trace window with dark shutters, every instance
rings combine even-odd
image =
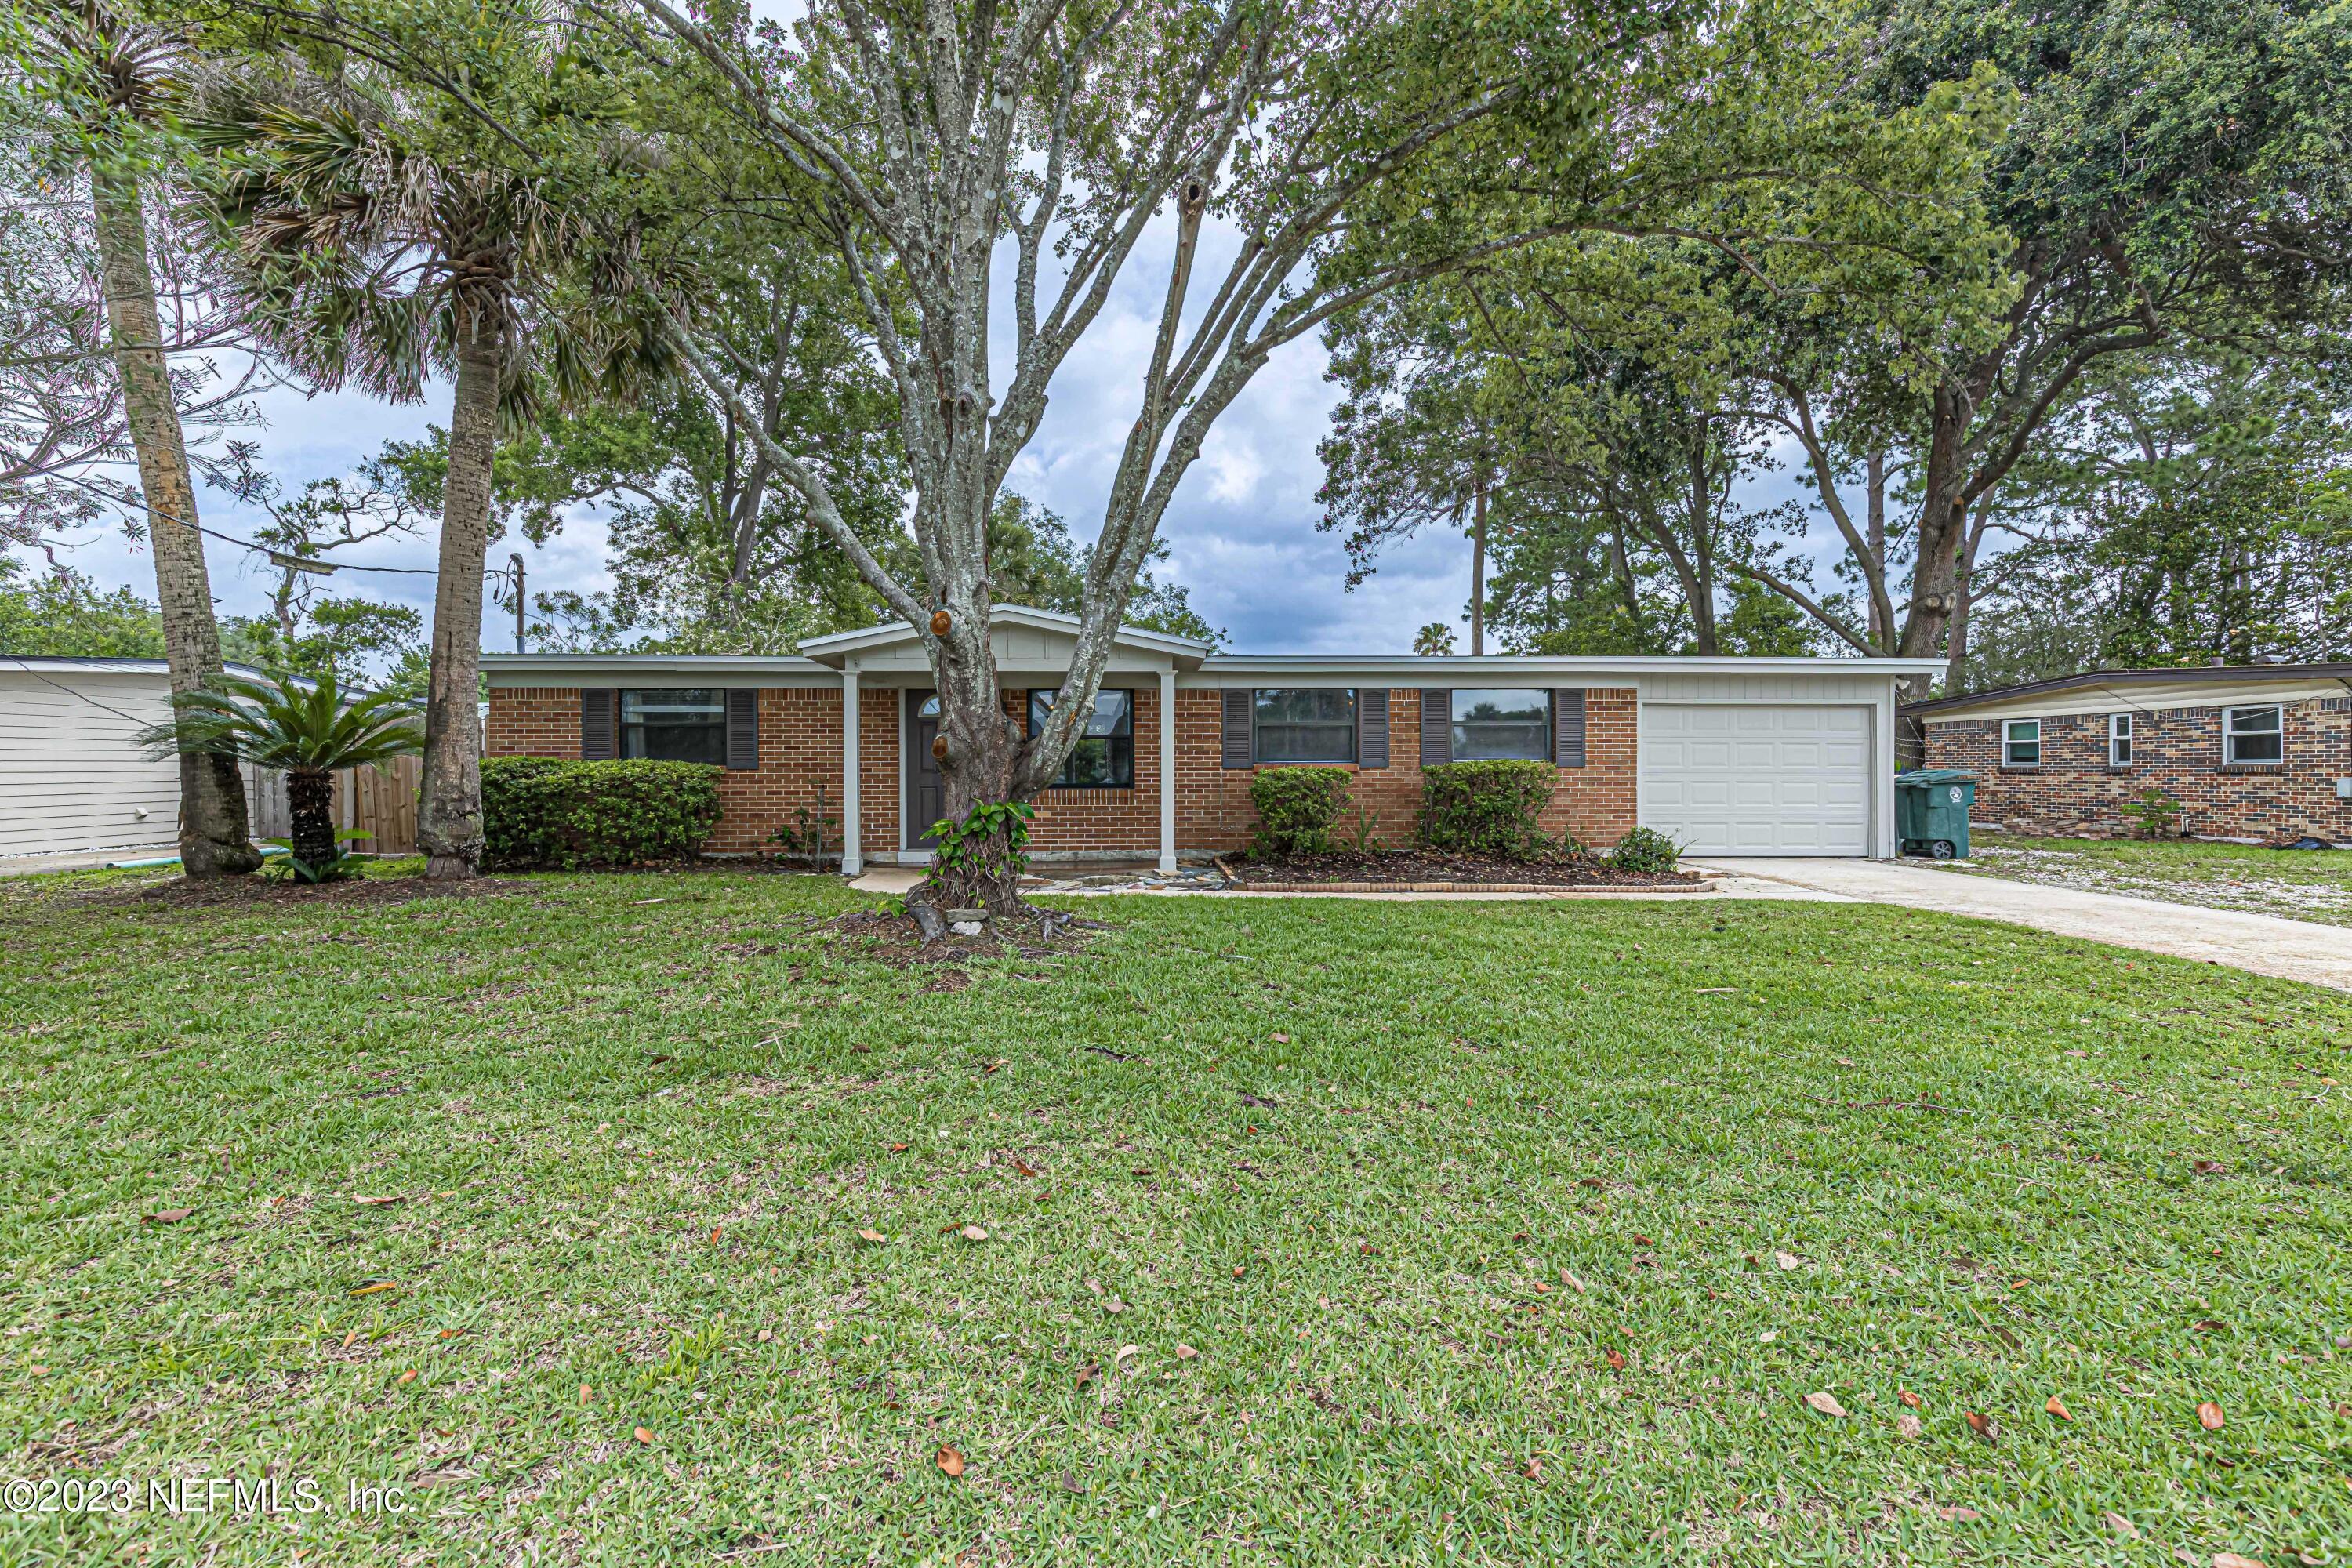
[[[1254,692],[1244,689],[1227,689],[1223,694],[1222,739],[1222,768],[1228,770],[1246,770],[1252,767],[1254,760],[1253,725]]]
[[[1451,689],[1423,689],[1421,695],[1420,764],[1424,767],[1444,764],[1451,761]]]
[[[617,756],[615,711],[618,694],[616,689],[583,689],[581,693],[581,756],[583,760],[612,760]]]
[[[755,689],[729,689],[726,695],[726,712],[725,766],[731,770],[756,770],[759,764],[758,749],[759,691]]]
[[[1357,697],[1357,755],[1359,767],[1368,769],[1384,769],[1390,767],[1389,710],[1389,693],[1386,689],[1358,690]]]
[[[1556,689],[1553,693],[1554,755],[1555,765],[1563,768],[1583,768],[1586,764],[1586,734],[1585,691],[1581,689]]]

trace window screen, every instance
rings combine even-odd
[[[725,710],[722,691],[717,689],[625,689],[620,693],[621,752],[622,757],[723,764],[725,760]]]
[[[2274,763],[2283,762],[2283,710],[2278,706],[2230,709],[2224,714],[2224,763],[2230,764]]]
[[[2039,765],[2041,745],[2041,721],[2037,720],[2008,721],[2004,726],[2002,762],[2006,765],[2018,766]]]
[[[1255,758],[1261,764],[1355,762],[1355,693],[1344,689],[1258,689],[1255,694]]]

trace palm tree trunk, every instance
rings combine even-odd
[[[332,807],[333,775],[324,769],[290,769],[287,775],[290,843],[293,856],[312,868],[315,874],[334,862],[337,849]]]
[[[189,466],[164,353],[142,202],[134,174],[99,166],[92,171],[92,196],[111,346],[122,391],[127,426],[136,456],[155,572],[170,688],[175,695],[193,690],[222,673],[222,657]],[[231,758],[188,752],[180,757],[182,803],[178,836],[183,868],[191,879],[249,873],[262,862],[250,840],[247,798],[238,764]]]
[[[474,876],[484,843],[478,712],[483,580],[492,510],[492,474],[504,339],[497,324],[477,318],[461,325],[457,373],[450,428],[431,647],[418,837],[427,857],[427,878],[460,879]]]

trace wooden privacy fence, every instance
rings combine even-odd
[[[350,846],[358,853],[391,855],[412,854],[416,848],[417,794],[421,780],[421,758],[404,755],[383,766],[341,770],[334,774],[334,816],[337,828],[362,830],[372,836]],[[284,775],[278,772],[247,768],[247,786],[254,834],[257,839],[290,837],[290,815]]]

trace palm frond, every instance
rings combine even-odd
[[[190,752],[228,757],[276,771],[335,770],[382,763],[423,749],[422,719],[412,701],[379,691],[346,699],[331,672],[311,679],[278,673],[258,678],[226,674],[204,688],[173,696],[174,718],[144,729],[134,739],[151,761]]]

